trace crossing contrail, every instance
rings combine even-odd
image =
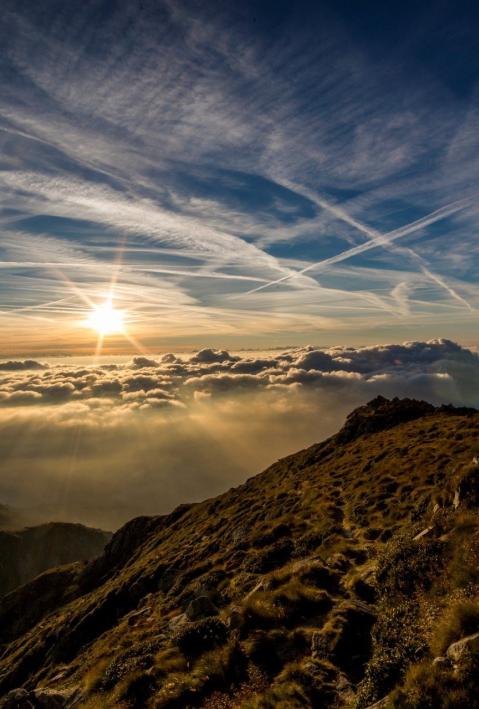
[[[470,199],[462,199],[448,204],[402,227],[384,234],[372,228],[362,224],[353,218],[348,218],[347,221],[364,233],[371,235],[369,240],[326,259],[310,264],[302,269],[261,285],[244,293],[243,295],[250,295],[304,274],[312,270],[321,270],[372,249],[382,246],[386,247],[401,237],[408,235],[424,227],[441,220],[462,209],[469,203]],[[334,210],[335,215],[342,219],[346,213],[342,209],[340,217],[339,210]]]

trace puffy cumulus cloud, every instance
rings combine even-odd
[[[195,364],[209,364],[217,362],[227,362],[238,361],[240,357],[233,357],[229,352],[222,350],[217,350],[206,348],[199,351],[192,357],[190,361]]]
[[[158,367],[158,361],[142,356],[138,356],[133,358],[132,363],[132,367],[138,369],[147,368]]]
[[[299,348],[284,352],[264,353],[260,356],[234,355],[222,350],[204,349],[188,358],[168,354],[157,360],[142,356],[134,357],[129,363],[86,367],[50,365],[42,371],[32,368],[30,361],[18,362],[0,376],[0,400],[28,404],[61,404],[70,401],[82,401],[88,406],[92,399],[107,398],[114,407],[120,402],[137,402],[154,397],[187,406],[202,394],[225,396],[247,390],[267,390],[290,387],[299,387],[319,394],[324,390],[342,391],[345,387],[360,400],[377,392],[392,395],[410,394],[427,398],[433,401],[472,405],[479,404],[479,354],[448,340],[440,339],[427,342],[413,342],[357,348],[337,347],[322,349],[311,347]]]
[[[6,361],[0,361],[0,371],[18,371],[27,370],[46,369],[49,365],[33,360],[27,360],[19,361],[10,360]]]
[[[336,431],[350,410],[379,394],[387,396],[412,396],[438,403],[479,406],[479,355],[447,340],[358,348],[336,347],[325,349],[306,347],[286,351],[236,355],[205,349],[190,357],[174,355],[153,359],[138,357],[127,363],[89,367],[50,363],[47,369],[17,368],[0,372],[0,502],[43,514],[43,519],[70,519],[112,528],[134,515],[165,512],[181,502],[197,500],[215,494],[258,471],[277,458],[304,447]]]

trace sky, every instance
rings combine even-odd
[[[100,0],[3,0],[0,22],[0,322],[3,357],[94,353],[98,334],[84,322],[107,297],[124,316],[124,329],[103,339],[105,353],[147,354],[205,348],[270,348],[314,344],[325,346],[446,338],[477,346],[479,243],[478,239],[479,117],[478,95],[477,8],[473,2],[276,1]]]

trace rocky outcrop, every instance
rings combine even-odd
[[[475,633],[475,634],[465,637],[450,645],[446,653],[446,657],[453,662],[456,663],[460,662],[465,653],[479,654],[479,633]]]
[[[29,691],[23,688],[19,688],[10,691],[0,703],[0,709],[65,709],[71,705],[75,693],[74,690],[68,691],[59,691],[45,688]]]
[[[428,402],[411,399],[400,399],[396,398],[389,400],[382,396],[378,396],[365,405],[356,409],[348,416],[344,425],[336,436],[336,440],[341,443],[348,443],[361,436],[385,430],[406,422],[418,419],[435,411],[435,407]]]

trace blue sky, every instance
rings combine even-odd
[[[200,346],[265,347],[288,344],[360,343],[444,336],[477,345],[479,136],[477,14],[472,2],[258,2],[106,1],[3,0],[1,21],[0,96],[0,317],[5,353],[86,351],[94,345],[92,333],[80,326],[92,303],[101,303],[114,278],[114,305],[127,313],[128,329],[145,351]],[[120,338],[109,343],[118,350],[131,345]]]

